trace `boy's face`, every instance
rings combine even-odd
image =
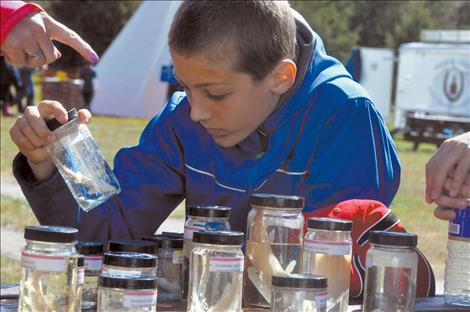
[[[182,55],[170,50],[174,66],[174,73],[177,79],[185,89],[191,108],[191,119],[205,127],[216,143],[223,147],[231,147],[242,141],[252,132],[272,113],[278,102],[280,95],[272,91],[272,80],[268,77],[255,83],[250,75],[236,71],[230,68],[229,64],[226,66],[210,62],[203,56],[196,54],[189,56]]]

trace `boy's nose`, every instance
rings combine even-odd
[[[191,101],[190,99],[191,112],[190,116],[193,121],[196,122],[200,122],[209,120],[211,117],[211,113],[207,106],[202,102],[198,101],[194,101],[194,99],[192,99]]]

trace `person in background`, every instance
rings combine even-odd
[[[61,53],[54,45],[52,40],[56,40],[70,46],[83,56],[88,62],[95,63],[99,60],[98,56],[88,43],[83,40],[78,34],[64,25],[58,22],[47,14],[39,5],[32,3],[26,3],[22,1],[0,1],[0,52],[5,58],[8,63],[18,68],[23,66],[36,67],[51,63],[61,57]]]
[[[33,81],[32,77],[35,69],[30,67],[21,67],[19,70],[19,75],[22,81],[22,85],[19,89],[17,93],[16,100],[18,107],[19,112],[23,113],[26,106],[35,106],[34,100],[35,94]],[[26,105],[23,105],[23,100],[26,96]]]
[[[446,140],[432,156],[426,165],[426,200],[429,204],[434,203],[438,205],[433,212],[437,218],[445,220],[453,220],[455,216],[454,208],[458,208],[463,209],[470,205],[467,199],[470,199],[470,132],[468,132]]]
[[[80,69],[80,79],[83,79],[82,93],[85,103],[85,108],[90,109],[91,100],[92,100],[94,93],[94,87],[93,80],[96,76],[96,72],[95,72],[90,64],[84,64]]]
[[[22,87],[22,81],[18,69],[11,65],[7,63],[2,56],[0,59],[1,64],[0,65],[0,82],[1,108],[3,116],[14,116],[12,108],[15,103],[16,96],[12,92],[12,87],[14,87],[17,96]]]

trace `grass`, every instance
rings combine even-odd
[[[24,199],[16,198],[8,196],[1,194],[1,225],[13,230],[23,231],[25,226],[30,225],[37,225],[38,222],[31,209],[28,203]]]
[[[2,256],[0,259],[0,283],[3,284],[18,284],[21,278],[21,263],[18,261],[7,258]]]

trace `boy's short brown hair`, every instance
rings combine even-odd
[[[244,0],[246,1],[184,1],[179,8],[173,20],[169,33],[169,45],[172,50],[183,55],[190,55],[199,53],[205,56],[211,61],[217,63],[226,63],[230,61],[234,70],[250,74],[255,81],[263,79],[282,58],[295,59],[295,46],[296,26],[288,1]]]

